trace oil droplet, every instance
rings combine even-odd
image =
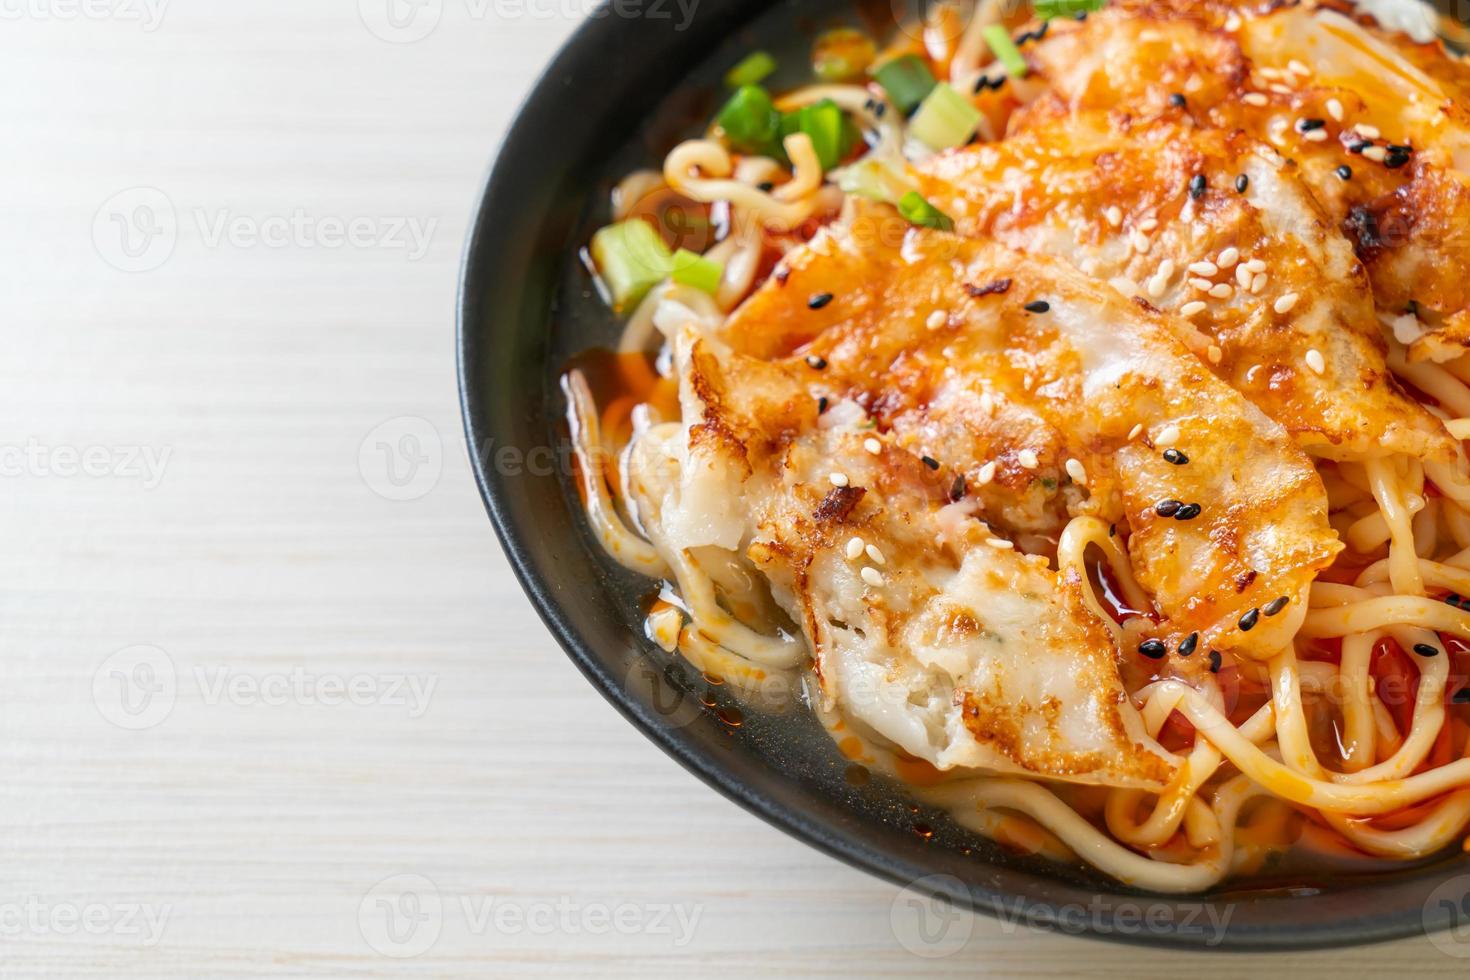
[[[705,681],[712,686],[721,686],[725,683],[721,677],[705,672],[703,675]]]
[[[926,841],[930,840],[934,837],[934,832],[933,828],[923,823],[915,823],[912,828],[913,831],[917,836]]]
[[[864,786],[869,784],[871,777],[870,771],[864,766],[857,764],[852,764],[847,767],[845,773],[845,779],[848,784],[855,786]]]
[[[734,707],[726,707],[718,709],[717,716],[721,722],[732,728],[740,727],[743,722],[743,715],[739,709]]]

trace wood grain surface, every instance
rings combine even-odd
[[[456,262],[478,184],[519,97],[586,8],[585,0],[406,0],[391,21],[384,0],[2,0],[0,42],[4,355],[0,357],[0,516],[0,975],[78,977],[491,975],[576,977],[1233,976],[1463,975],[1467,964],[1423,940],[1342,952],[1269,957],[1162,954],[965,917],[944,924],[943,943],[910,950],[898,891],[798,844],[709,791],[622,722],[555,648],[508,572],[470,479],[457,412],[452,344]]]

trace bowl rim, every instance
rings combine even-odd
[[[663,726],[648,705],[630,693],[590,652],[595,642],[579,633],[531,561],[529,540],[511,520],[506,477],[490,468],[475,447],[483,445],[489,423],[482,424],[473,369],[477,357],[482,303],[472,281],[496,215],[525,207],[504,178],[514,159],[541,141],[528,122],[560,86],[557,80],[562,71],[606,49],[619,18],[604,16],[615,0],[599,0],[593,12],[578,25],[537,75],[496,147],[480,184],[461,256],[456,296],[456,364],[461,420],[475,482],[502,549],[521,588],[558,645],[598,693],[649,740],[707,786],[784,833],[845,864],[889,882],[1005,922],[1137,946],[1182,950],[1261,951],[1300,951],[1369,944],[1424,935],[1452,924],[1445,916],[1432,921],[1427,910],[1397,909],[1328,925],[1305,925],[1287,921],[1243,934],[1224,933],[1218,944],[1205,941],[1198,934],[1120,930],[1110,917],[1080,929],[1064,926],[1058,905],[1027,897],[1023,913],[1004,906],[1022,896],[970,880],[952,888],[942,875],[916,876],[908,863],[834,827],[816,821],[751,786],[701,752],[675,729]],[[742,8],[741,21],[750,21],[782,0],[705,0]],[[1136,894],[1137,901],[1217,903],[1219,896]]]

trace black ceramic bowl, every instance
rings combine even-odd
[[[1470,878],[1470,861],[1456,857],[1370,877],[1278,881],[1184,897],[1147,896],[1090,873],[1024,858],[961,830],[940,813],[914,809],[899,787],[850,780],[849,767],[816,722],[803,711],[772,713],[747,710],[644,639],[639,624],[650,586],[604,559],[584,523],[568,467],[558,374],[572,354],[616,341],[618,325],[597,301],[578,251],[607,216],[607,194],[620,175],[651,165],[718,106],[721,72],[754,47],[804,52],[812,31],[852,12],[845,0],[620,0],[590,17],[549,66],[506,138],[483,195],[465,255],[460,294],[459,366],[464,418],[479,485],[501,541],[526,592],[563,648],[601,693],[656,744],[719,791],[794,836],[859,868],[975,910],[1030,924],[1166,946],[1273,949],[1335,946],[1401,937],[1451,925]]]

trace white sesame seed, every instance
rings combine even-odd
[[[1140,254],[1146,254],[1150,251],[1152,243],[1148,236],[1140,231],[1135,231],[1132,235],[1130,241],[1135,251]]]
[[[1023,468],[1030,469],[1036,469],[1039,465],[1039,460],[1035,452],[1029,449],[1023,449],[1018,452],[1017,457],[1018,461]]]
[[[1363,157],[1372,161],[1381,163],[1385,161],[1387,157],[1387,151],[1385,147],[1375,145],[1367,147],[1362,151]]]
[[[1192,301],[1181,306],[1179,311],[1182,316],[1191,317],[1200,313],[1207,309],[1207,304],[1201,301]]]
[[[1266,271],[1267,265],[1265,261],[1260,259],[1251,259],[1246,263],[1246,267],[1253,273],[1260,273]]]
[[[1148,217],[1139,223],[1138,228],[1145,233],[1155,231],[1159,226],[1159,221],[1153,217]]]
[[[1357,133],[1366,139],[1374,140],[1381,137],[1381,131],[1376,127],[1368,124],[1358,123],[1355,127]]]
[[[1275,312],[1283,315],[1289,313],[1296,305],[1299,298],[1299,294],[1293,292],[1284,294],[1277,299],[1273,305]]]
[[[846,474],[839,472],[834,472],[829,475],[829,479],[832,484],[837,487],[845,487],[849,485],[849,479]]]
[[[875,565],[882,566],[886,565],[886,559],[881,550],[874,545],[868,544],[864,549],[867,556]]]
[[[1252,279],[1252,273],[1248,266],[1244,265],[1239,265],[1236,267],[1235,278],[1241,289],[1249,289]]]
[[[1120,208],[1116,206],[1110,206],[1103,212],[1106,220],[1112,227],[1116,228],[1121,226],[1123,219],[1123,215]]]
[[[1265,288],[1268,282],[1268,278],[1265,272],[1255,274],[1250,287],[1251,294],[1260,294]]]
[[[1143,431],[1143,425],[1140,422],[1131,428],[1127,438],[1130,441],[1136,439]]]
[[[864,449],[869,453],[873,455],[880,455],[883,448],[882,444],[878,439],[870,437],[864,441]]]
[[[986,543],[990,546],[999,550],[1011,550],[1014,546],[1011,541],[995,538],[990,538]]]
[[[931,312],[925,324],[929,330],[937,330],[944,326],[948,321],[948,314],[942,310],[936,310]]]
[[[1163,296],[1168,288],[1168,278],[1161,274],[1157,274],[1147,282],[1147,292],[1151,298],[1157,299]]]
[[[982,392],[978,401],[980,409],[987,414],[993,413],[994,403],[992,395],[988,392]]]
[[[1233,33],[1239,30],[1243,22],[1238,14],[1232,11],[1228,16],[1225,22],[1225,29],[1229,32]]]
[[[865,547],[865,541],[859,536],[853,536],[847,543],[845,550],[846,557],[850,560],[855,560],[863,554]]]
[[[1153,440],[1156,446],[1163,447],[1171,446],[1178,442],[1181,435],[1179,427],[1172,424],[1165,427]]]
[[[1220,363],[1223,357],[1223,351],[1219,346],[1211,344],[1207,349],[1207,356],[1210,362],[1217,365]]]
[[[979,485],[989,484],[994,478],[997,467],[996,461],[989,461],[982,466],[979,471],[977,477]]]
[[[1341,122],[1344,118],[1344,108],[1340,100],[1334,97],[1327,100],[1325,104],[1325,108],[1334,121]]]
[[[1065,468],[1067,473],[1074,482],[1080,485],[1086,483],[1086,472],[1085,468],[1081,462],[1074,458],[1070,458],[1066,461]]]
[[[1173,277],[1177,267],[1174,260],[1166,258],[1160,264],[1157,271],[1157,275],[1167,280]]]
[[[1259,66],[1256,70],[1261,77],[1270,80],[1281,80],[1285,75],[1283,70],[1270,66]]]
[[[1269,90],[1276,94],[1289,95],[1293,94],[1293,90],[1287,85],[1279,83],[1273,83],[1268,86]]]
[[[864,582],[873,587],[882,587],[885,583],[885,579],[881,572],[870,566],[864,566],[861,571],[860,574]]]
[[[1308,366],[1315,373],[1320,375],[1325,372],[1325,360],[1322,354],[1317,349],[1309,349],[1305,355],[1305,359]]]
[[[1216,275],[1219,271],[1219,267],[1214,263],[1207,260],[1203,260],[1192,263],[1187,267],[1189,271],[1197,275],[1208,277]]]
[[[1315,142],[1325,142],[1329,137],[1326,129],[1313,129],[1302,134],[1303,138],[1308,141]]]
[[[1232,246],[1222,251],[1219,255],[1217,261],[1218,268],[1227,269],[1234,267],[1238,263],[1240,256],[1239,250]]]
[[[1288,64],[1288,68],[1293,74],[1307,75],[1311,75],[1313,72],[1311,68],[1299,60],[1293,58]]]
[[[1266,95],[1258,92],[1248,92],[1241,96],[1241,101],[1249,105],[1259,107],[1263,107],[1267,105],[1269,100]]]
[[[1203,292],[1207,292],[1215,285],[1211,280],[1203,278],[1196,277],[1189,280],[1189,285],[1195,289]]]
[[[1217,299],[1228,299],[1233,295],[1234,289],[1229,283],[1220,283],[1213,286],[1209,291],[1210,296]]]

